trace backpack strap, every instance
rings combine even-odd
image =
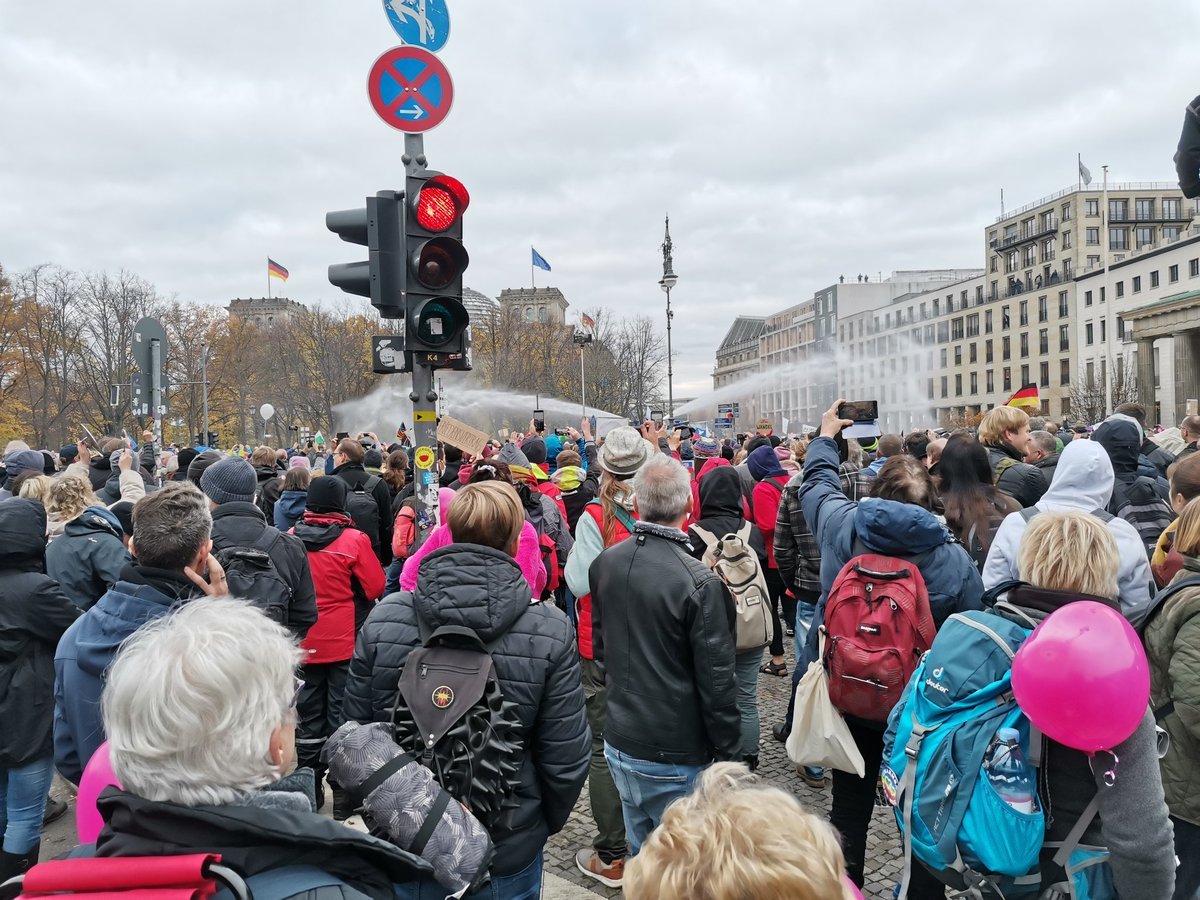
[[[912,730],[904,751],[906,759],[904,775],[899,790],[899,795],[902,799],[902,810],[904,842],[903,849],[903,867],[900,880],[898,897],[902,900],[906,900],[912,873],[913,858],[912,835],[912,819],[915,802],[915,788],[917,761],[922,743],[927,733],[937,728],[920,725],[915,710],[911,714]]]
[[[1097,816],[1099,809],[1099,790],[1071,829],[1053,857],[1053,861],[1056,865],[1065,870],[1072,852],[1078,847],[1083,835]]]
[[[615,517],[620,521],[623,527],[632,534],[636,521],[629,512],[620,505],[613,503]]]
[[[777,476],[771,476],[762,479],[759,483],[765,483],[769,485],[779,492],[782,495],[784,487],[776,481],[772,479]]]
[[[254,549],[263,551],[269,555],[271,550],[275,545],[283,533],[268,525],[252,545]],[[274,530],[274,534],[270,533]]]
[[[712,549],[718,542],[717,536],[697,525],[693,525],[692,530],[703,542],[707,549]]]
[[[741,529],[736,534],[739,539],[749,548],[750,540],[752,533],[753,523],[746,521]]]

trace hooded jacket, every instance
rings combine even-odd
[[[505,825],[490,832],[497,849],[492,871],[499,875],[514,874],[529,865],[549,837],[563,828],[586,780],[591,758],[591,739],[585,711],[580,668],[569,619],[551,603],[530,603],[529,588],[513,558],[493,548],[469,544],[456,544],[433,552],[422,561],[416,592],[392,594],[375,607],[360,632],[346,687],[343,708],[345,719],[362,723],[391,721],[399,675],[410,652],[422,645],[418,620],[434,629],[446,624],[470,627],[486,642],[494,642],[492,656],[499,686],[506,700],[515,703],[521,728],[516,740],[526,750],[520,762],[518,804]]]
[[[283,474],[277,466],[273,464],[269,466],[254,466],[257,484],[255,499],[255,503],[269,523],[274,520],[274,508],[282,493]]]
[[[1036,506],[1039,511],[1072,510],[1090,513],[1108,508],[1114,481],[1113,466],[1106,451],[1096,441],[1072,441],[1061,454],[1052,485]],[[1137,627],[1148,611],[1154,592],[1154,585],[1143,543],[1135,528],[1124,520],[1115,517],[1106,524],[1117,545],[1120,562],[1118,576],[1121,610],[1128,620]],[[1022,535],[1027,524],[1021,513],[1012,513],[1005,518],[993,539],[983,570],[983,584],[989,589],[1001,583],[1018,578],[1017,557]]]
[[[116,515],[103,506],[91,506],[75,519],[67,523],[61,536],[50,543],[45,552],[47,574],[58,581],[64,592],[81,610],[88,610],[117,581],[123,568],[133,561],[124,544],[122,527]]]
[[[742,529],[746,523],[741,490],[741,480],[733,467],[726,465],[711,468],[698,483],[700,500],[698,520],[688,531],[689,542],[692,547],[692,555],[697,559],[703,559],[706,543],[694,531],[700,527],[718,539]],[[749,544],[759,559],[760,565],[766,565],[766,549],[760,529],[751,527]]]
[[[160,856],[183,855],[204,852],[219,853],[223,861],[247,877],[258,876],[258,892],[290,900],[323,900],[392,897],[395,884],[407,884],[432,875],[432,867],[420,857],[378,838],[350,829],[312,811],[314,782],[312,770],[301,769],[274,784],[248,796],[242,803],[219,806],[203,805],[189,807],[165,801],[150,801],[112,786],[103,791],[96,805],[105,824],[94,848],[96,857]],[[344,884],[305,889],[300,893],[280,893],[265,872],[310,866],[341,880]]]
[[[932,617],[938,628],[954,612],[981,609],[982,584],[978,570],[966,551],[930,511],[912,504],[873,498],[853,502],[846,497],[840,477],[836,443],[828,437],[817,437],[809,444],[799,495],[805,521],[809,524],[821,548],[820,580],[822,593],[813,622],[822,623],[827,595],[842,567],[853,557],[856,537],[869,552],[908,558],[923,556],[919,568],[927,586]],[[811,659],[818,659],[818,628],[809,631],[807,650]]]
[[[1152,464],[1141,455],[1141,439],[1140,428],[1133,420],[1122,416],[1110,418],[1093,432],[1092,441],[1102,447],[1110,458],[1116,483],[1125,487],[1131,486],[1140,478],[1144,477],[1151,481],[1158,496],[1164,500],[1169,500],[1169,484]],[[1116,497],[1114,495],[1107,507],[1108,511],[1115,514]]]
[[[285,532],[291,529],[304,515],[307,496],[307,491],[299,490],[288,490],[282,492],[274,506],[273,517],[274,524],[277,529]]]
[[[122,642],[142,625],[167,614],[175,606],[198,595],[197,587],[181,573],[130,565],[122,571],[120,579],[82,616],[63,635],[54,657],[54,752],[56,769],[67,779],[78,784],[85,765],[105,738],[100,709],[100,700],[105,674]]]
[[[46,515],[39,503],[17,497],[0,504],[0,684],[0,769],[16,768],[51,755],[54,681],[54,653],[60,638],[80,613],[53,579],[44,574],[45,534]]]
[[[348,661],[353,655],[356,632],[357,604],[373,604],[383,594],[385,575],[367,535],[353,527],[349,516],[339,513],[316,513],[309,511],[295,527],[293,534],[304,543],[316,596],[317,618],[301,643],[305,663],[323,664]]]

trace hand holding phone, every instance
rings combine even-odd
[[[544,410],[538,409],[533,410],[533,431],[539,434],[543,433],[545,430],[545,417]]]
[[[840,419],[848,420],[853,423],[872,422],[878,420],[878,400],[866,400],[864,401],[843,401],[838,404],[837,415]]]

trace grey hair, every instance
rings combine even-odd
[[[267,757],[273,729],[293,719],[294,670],[302,658],[296,641],[284,628],[244,601],[226,597],[196,599],[170,614],[142,626],[123,644],[108,672],[101,703],[113,770],[125,790],[147,800],[172,802],[187,806],[231,804],[278,780],[284,773]]]
[[[1057,440],[1055,436],[1044,430],[1036,430],[1031,432],[1030,437],[1033,442],[1043,451],[1048,455],[1053,455],[1057,450]]]
[[[649,523],[663,525],[676,525],[684,515],[691,495],[690,476],[680,462],[664,454],[659,453],[653,455],[638,471],[634,479],[633,490],[640,519]]]
[[[1029,418],[1030,431],[1041,431],[1045,430],[1046,422],[1046,418],[1039,416]]]
[[[175,482],[149,493],[134,505],[133,518],[135,532],[134,549],[138,562],[146,566],[179,572],[192,562],[211,536],[212,519],[207,498],[192,482]]]

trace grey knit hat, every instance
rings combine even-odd
[[[246,460],[235,457],[227,457],[214,463],[205,470],[201,478],[201,489],[213,502],[219,505],[230,502],[253,502],[257,484],[257,478],[253,466]]]
[[[514,442],[507,442],[501,449],[498,456],[499,461],[503,462],[510,466],[517,466],[522,467],[527,470],[530,468],[530,461],[522,450]]]
[[[637,430],[630,426],[621,426],[608,432],[598,453],[598,462],[605,471],[618,476],[629,476],[635,474],[650,457],[652,450],[650,445]]]

